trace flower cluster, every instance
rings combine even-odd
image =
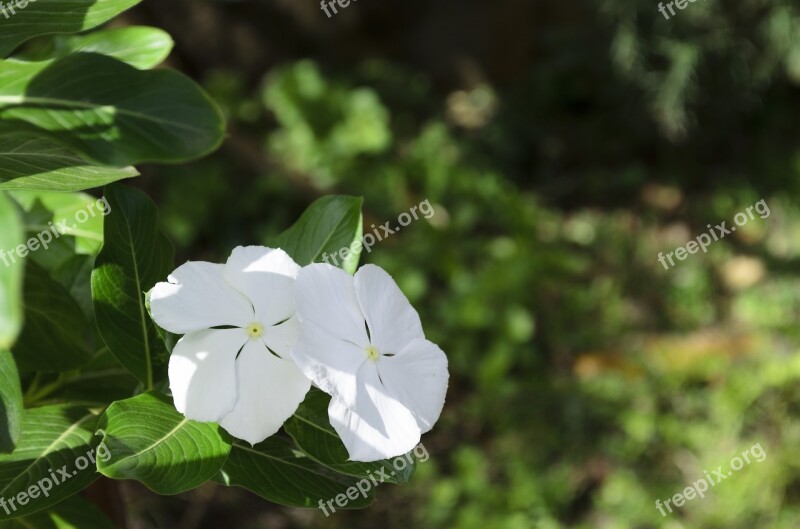
[[[283,250],[260,247],[236,247],[225,265],[191,261],[176,269],[166,282],[155,285],[149,297],[154,322],[172,333],[184,335],[175,346],[169,364],[169,382],[176,408],[189,419],[218,423],[234,436],[255,445],[276,433],[301,404],[312,383],[332,396],[328,412],[331,423],[343,441],[352,461],[370,462],[407,453],[419,443],[421,435],[431,429],[442,411],[449,378],[446,356],[438,346],[425,339],[419,316],[391,277],[378,266],[365,265],[353,276],[328,264],[314,264],[301,268]]]

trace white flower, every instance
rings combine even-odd
[[[294,358],[300,368],[318,387],[333,396],[328,410],[331,423],[342,439],[352,460],[366,462],[397,456],[409,452],[418,444],[422,433],[429,431],[440,416],[444,403],[449,377],[446,357],[439,347],[425,339],[419,316],[390,276],[378,266],[365,265],[352,277],[340,269],[324,264],[315,264],[303,268],[297,277],[296,291],[297,315],[300,321],[300,334],[294,350]]]
[[[150,300],[152,316],[158,325],[171,332],[185,335],[176,344],[169,362],[169,380],[176,409],[190,419],[206,422],[217,422],[235,437],[256,444],[277,432],[285,421],[294,413],[310,388],[310,382],[291,360],[291,349],[297,337],[294,296],[295,278],[300,268],[284,251],[260,247],[235,248],[226,265],[201,262],[189,262],[178,268],[168,279],[169,283],[159,283],[152,290]]]

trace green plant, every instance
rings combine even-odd
[[[101,476],[140,481],[159,494],[177,494],[212,480],[225,485],[243,487],[271,501],[287,505],[317,508],[319,500],[335,498],[392,462],[352,463],[338,435],[328,423],[329,397],[314,389],[281,432],[254,447],[234,439],[215,423],[191,421],[177,411],[168,395],[167,364],[178,337],[158,327],[151,318],[148,292],[175,269],[173,246],[161,231],[157,206],[143,193],[118,182],[139,175],[134,165],[145,162],[178,163],[202,157],[219,147],[225,130],[223,116],[211,98],[191,80],[172,70],[154,69],[166,56],[173,45],[168,35],[151,27],[131,27],[65,35],[94,29],[139,0],[90,0],[66,3],[50,0],[37,0],[18,10],[2,25],[0,73],[0,322],[0,521],[17,518],[10,527],[49,527],[71,522],[85,529],[110,526],[101,513],[75,495]],[[361,239],[361,199],[333,195],[314,203],[296,224],[274,240],[300,267]],[[402,472],[392,472],[387,481],[404,484],[414,475],[415,463],[411,457]],[[364,490],[348,501],[348,508],[364,507],[372,501],[375,490]],[[354,274],[358,261],[357,253],[342,266]],[[81,192],[104,186],[100,200]],[[347,104],[369,106],[369,98],[360,97]],[[346,129],[337,137],[350,144]]]

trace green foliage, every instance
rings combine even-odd
[[[138,172],[132,167],[115,168],[94,166],[54,140],[42,137],[36,133],[22,132],[7,132],[0,135],[0,166],[2,170],[0,177],[0,190],[36,190],[77,191],[101,186],[117,180],[138,176]]]
[[[0,453],[11,453],[19,440],[23,409],[22,395],[19,377],[13,357],[9,351],[0,350]]]
[[[106,460],[99,458],[97,468],[99,472],[112,479],[134,479],[140,481],[153,491],[162,494],[177,494],[199,486],[217,474],[231,451],[231,438],[214,423],[200,423],[187,419],[177,412],[169,398],[158,393],[150,392],[126,400],[118,401],[110,405],[98,423],[98,433],[102,434],[102,442],[107,448],[110,455]]]
[[[174,43],[168,33],[156,28],[139,26],[128,26],[119,28],[105,29],[78,36],[62,36],[52,39],[51,44],[48,49],[39,52],[34,56],[27,55],[25,59],[34,60],[43,60],[63,57],[76,53],[93,53],[112,57],[131,65],[141,70],[154,68],[163,62],[171,51]]]
[[[331,472],[327,467],[317,464],[295,449],[289,441],[276,437],[272,437],[252,448],[240,441],[235,441],[230,455],[218,480],[226,485],[244,487],[269,501],[288,506],[318,508],[318,500],[328,500],[355,486],[359,479]],[[349,501],[347,508],[362,508],[367,506],[373,501],[374,489],[365,497],[360,495],[355,499]]]
[[[328,421],[328,408],[331,397],[313,387],[300,407],[284,426],[285,430],[308,457],[336,472],[365,479],[370,473],[383,469],[388,478],[383,478],[388,482],[402,484],[409,482],[414,475],[415,463],[410,464],[398,473],[388,460],[368,464],[349,461],[344,445]]]
[[[328,186],[335,182],[337,176],[353,156],[385,152],[391,140],[391,132],[389,128],[389,117],[374,91],[367,89],[352,90],[329,81],[322,76],[315,64],[305,61],[276,71],[271,74],[263,96],[266,106],[273,111],[283,128],[269,139],[269,147],[272,152],[286,160],[287,169],[312,173],[321,186]]]
[[[217,424],[192,422],[178,413],[167,394],[165,366],[177,337],[158,328],[149,317],[146,293],[174,269],[173,246],[162,233],[157,206],[143,193],[114,182],[139,175],[133,164],[144,162],[180,162],[200,157],[219,147],[225,126],[217,105],[190,79],[169,70],[146,71],[165,60],[173,41],[165,32],[149,27],[126,27],[36,39],[0,64],[0,243],[10,261],[0,271],[0,500],[1,527],[108,528],[111,522],[74,495],[92,483],[99,473],[116,480],[137,480],[157,493],[171,495],[194,489],[214,478],[225,485],[243,487],[268,500],[292,506],[316,507],[319,500],[338,496],[377,469],[389,469],[390,461],[368,466],[348,462],[346,450],[328,423],[325,399],[314,394],[287,427],[297,441],[283,433],[253,448],[234,441]],[[301,264],[315,263],[360,241],[363,221],[360,198],[332,196],[319,199],[287,230],[273,238],[273,246],[282,247]],[[120,0],[95,0],[83,4],[38,0],[19,10],[4,25],[0,53],[6,55],[28,39],[54,33],[77,33],[94,27],[137,2]],[[328,107],[330,123],[347,116],[347,125],[336,128],[324,142],[343,159],[351,152],[379,152],[388,141],[387,119],[373,93],[339,91],[341,99]],[[364,507],[373,501],[374,491],[364,491],[348,508]],[[388,480],[404,484],[413,476],[413,464]],[[341,265],[352,274],[360,255],[356,250]],[[77,191],[105,186],[102,200]],[[324,103],[322,94],[303,94]],[[303,154],[300,144],[293,143],[297,155]]]
[[[20,128],[25,124],[47,131],[49,135],[69,145],[90,158],[104,164],[122,166],[146,161],[157,162],[178,162],[204,155],[216,149],[222,140],[224,124],[221,116],[211,100],[189,79],[178,73],[166,70],[142,71],[114,58],[94,53],[81,52],[51,61],[29,62],[5,61],[0,64],[0,117]]]
[[[438,92],[429,73],[374,60],[344,68],[340,63],[287,65],[265,77],[266,88],[248,90],[234,73],[223,83],[218,72],[208,86],[253,138],[273,146],[294,137],[310,137],[306,160],[321,160],[328,132],[347,122],[340,112],[335,124],[316,119],[317,110],[340,101],[339,91],[370,90],[379,96],[380,113],[391,115],[391,141],[383,149],[299,165],[291,149],[271,148],[268,169],[253,165],[240,179],[254,195],[241,203],[241,214],[256,221],[247,233],[268,243],[287,217],[304,206],[307,188],[364,196],[364,226],[384,224],[427,198],[437,212],[430,219],[415,222],[360,256],[389,270],[421,310],[426,332],[448,352],[453,376],[443,419],[424,442],[432,450],[432,461],[418,465],[413,487],[388,489],[368,512],[325,519],[323,527],[444,527],[461,529],[642,527],[793,527],[797,524],[796,401],[800,283],[796,278],[800,213],[797,203],[798,153],[793,143],[796,81],[787,68],[793,58],[795,9],[777,1],[751,7],[695,3],[666,24],[653,4],[610,0],[583,9],[580,16],[549,7],[571,22],[538,23],[535,42],[544,54],[512,81],[453,93]],[[656,258],[739,212],[764,197],[773,215],[753,222],[666,272]],[[669,497],[758,442],[768,456],[664,519],[654,502]],[[230,168],[242,165],[224,154],[185,173],[175,170],[176,182],[159,180],[160,195],[177,209],[180,188],[190,184],[209,205],[235,198],[217,185]],[[212,230],[197,213],[184,207],[174,222],[197,228],[183,232],[187,246],[225,248],[239,237],[220,226],[240,226],[233,220],[217,216]],[[273,95],[266,105],[278,127],[242,116],[263,92]],[[303,449],[306,435],[324,441],[325,431],[304,429],[296,417],[286,427]],[[329,104],[296,95],[321,86],[329,92]],[[274,218],[263,220],[257,207],[269,202]]]
[[[0,523],[0,528],[5,529],[114,529],[114,526],[99,509],[79,496],[74,496],[45,512],[39,512],[32,515]]]
[[[105,189],[105,196],[113,213],[105,222],[104,237],[106,243],[97,258],[92,275],[92,293],[99,332],[111,352],[120,363],[140,380],[146,389],[152,389],[155,382],[163,379],[168,352],[147,312],[144,293],[149,291],[157,282],[165,280],[174,267],[173,247],[160,231],[157,206],[140,191],[122,186],[110,186]]]
[[[42,246],[28,255],[41,266],[51,270],[71,258],[73,253],[87,256],[96,254],[101,248],[103,241],[103,220],[107,212],[105,202],[85,193],[70,193],[43,191],[20,190],[9,193],[22,209],[25,227],[29,237],[36,236],[45,231],[56,231],[61,233],[57,239],[55,233],[48,249]],[[66,232],[61,232],[66,222]],[[41,253],[37,250],[48,250]]]
[[[695,117],[703,100],[714,95],[719,82],[723,82],[734,100],[751,95],[773,79],[787,77],[796,83],[800,80],[800,48],[797,43],[800,32],[800,13],[795,6],[779,0],[770,0],[757,5],[748,3],[733,5],[720,2],[709,2],[693,5],[666,20],[651,3],[632,0],[606,0],[602,10],[604,18],[610,22],[614,33],[611,48],[611,62],[622,77],[650,95],[649,111],[670,138],[686,138],[690,130],[700,126]],[[714,66],[713,74],[720,78],[714,79],[705,71],[710,65]]]
[[[0,520],[27,515],[55,505],[90,485],[98,476],[94,466],[89,460],[97,445],[93,441],[98,416],[84,409],[65,405],[34,408],[25,411],[19,443],[12,454],[0,456],[0,497],[5,499],[16,498],[21,494],[25,495],[15,505],[9,505],[10,515],[0,509]],[[88,466],[81,469],[75,465],[79,458],[83,458],[80,464],[86,461]],[[25,499],[30,489],[30,498]]]
[[[22,244],[24,235],[21,220],[14,204],[4,193],[0,192],[0,225],[4,226],[0,233],[0,247],[4,252],[4,258],[3,265],[0,269],[0,349],[7,349],[15,340],[22,325],[22,305],[21,300],[23,284],[23,275],[24,263],[17,259],[12,260],[5,252],[12,251]]]
[[[109,20],[118,14],[139,3],[140,0],[76,0],[65,6],[60,0],[38,0],[27,3],[25,8],[18,10],[3,21],[3,32],[0,36],[0,57],[5,57],[20,44],[33,37],[57,33],[77,33],[93,28]],[[14,6],[5,8],[9,11]]]
[[[26,371],[65,371],[77,368],[87,363],[91,357],[87,345],[91,331],[80,307],[66,288],[54,281],[45,270],[32,261],[28,261],[26,269],[24,296],[25,302],[25,325],[19,339],[12,349],[19,368]]]
[[[325,415],[327,397],[313,390],[280,435],[254,447],[233,441],[226,459],[224,434],[197,424],[215,448],[206,453],[181,428],[151,451],[143,452],[183,422],[163,393],[163,362],[176,337],[158,331],[143,312],[144,292],[175,265],[164,260],[146,281],[137,281],[135,267],[149,268],[165,245],[160,229],[179,241],[181,259],[210,254],[222,260],[233,245],[256,242],[285,248],[301,264],[316,262],[360,238],[362,226],[379,225],[427,199],[436,215],[414,223],[344,265],[352,273],[361,257],[386,267],[421,310],[427,334],[449,353],[453,377],[448,405],[438,427],[425,440],[433,459],[417,466],[413,487],[387,487],[359,524],[348,513],[291,522],[317,527],[445,527],[457,529],[715,527],[798,527],[796,444],[800,284],[794,276],[800,249],[800,210],[797,206],[798,154],[794,142],[800,58],[798,9],[782,0],[747,3],[696,2],[667,22],[652,4],[638,0],[604,0],[597,4],[536,6],[536,20],[519,19],[534,44],[486,61],[468,56],[468,87],[447,93],[439,75],[382,61],[352,62],[345,53],[327,65],[303,61],[271,70],[263,87],[236,73],[215,70],[205,84],[236,124],[230,150],[206,161],[176,168],[148,167],[148,190],[162,203],[162,227],[146,199],[113,184],[106,195],[127,197],[141,208],[117,203],[104,228],[100,218],[25,261],[47,296],[26,300],[27,312],[63,310],[72,314],[40,327],[32,313],[20,343],[22,267],[0,267],[0,352],[10,347],[21,361],[38,361],[37,372],[22,371],[26,422],[16,438],[11,417],[0,414],[0,437],[21,443],[13,454],[0,456],[0,496],[11,496],[36,477],[41,465],[15,481],[3,473],[35,459],[36,421],[52,424],[49,441],[72,428],[88,444],[95,425],[75,425],[55,403],[82,403],[103,411],[112,459],[100,469],[112,478],[137,480],[162,493],[189,489],[210,478],[280,504],[316,508],[318,501],[335,497],[376,467],[349,462]],[[159,64],[172,46],[169,37],[151,28],[118,28],[32,41],[0,69],[13,77],[0,82],[0,190],[78,191],[136,176],[135,162],[192,160],[214,149],[223,135],[218,111],[197,86],[172,71],[140,72]],[[0,192],[0,249],[13,248],[52,220],[73,216],[87,196]],[[670,250],[764,196],[774,214],[665,272],[655,256]],[[661,517],[653,502],[670,496],[758,441],[769,455],[666,519]],[[25,527],[92,527],[96,517],[74,496],[47,512],[22,518]],[[18,375],[9,361],[0,370],[2,402],[19,403]],[[172,443],[197,455],[185,479],[166,464]],[[58,105],[31,99],[13,81],[62,95]],[[60,12],[65,32],[96,24],[99,12],[78,22]],[[35,5],[55,8],[57,2],[38,0],[2,28],[18,28]],[[68,361],[80,349],[80,369],[52,373],[54,362]],[[22,39],[4,31],[0,44],[14,48]],[[348,196],[322,198],[301,215],[312,198],[331,191]],[[80,98],[62,85],[80,78]],[[375,497],[372,491],[349,507],[367,506]],[[26,29],[26,36],[48,33],[50,26]],[[62,500],[85,484],[58,490]],[[110,100],[98,93],[102,86],[115,87]],[[147,422],[153,410],[167,425]],[[266,145],[266,169],[256,151]],[[94,302],[88,282],[95,267]],[[167,129],[160,131],[163,116],[173,116]],[[130,108],[125,93],[143,106]]]
[[[350,249],[354,241],[360,241],[363,231],[361,208],[363,200],[359,198],[334,196],[328,196],[318,200],[308,208],[293,226],[271,241],[272,247],[284,249],[300,266],[323,261],[326,255],[337,255],[342,248]],[[361,251],[359,246],[358,251],[348,252],[347,256],[340,267],[352,274],[356,271]]]
[[[144,293],[173,270],[172,246],[160,233],[156,206],[141,192],[116,184],[105,188],[104,198],[109,213],[104,222],[86,225],[83,232],[70,232],[59,253],[45,248],[40,264],[27,260],[26,325],[13,350],[22,370],[37,373],[26,384],[24,399],[27,407],[21,435],[18,431],[22,400],[18,375],[9,354],[0,371],[9,381],[3,384],[3,440],[9,451],[17,441],[19,446],[8,456],[0,456],[1,485],[9,497],[39,481],[46,465],[71,464],[81,453],[96,448],[96,470],[110,478],[138,480],[160,494],[174,494],[192,489],[216,476],[227,485],[247,488],[264,498],[291,506],[316,506],[318,499],[335,497],[381,466],[348,464],[346,451],[327,423],[327,403],[317,398],[305,404],[291,430],[298,440],[297,448],[285,439],[272,439],[254,448],[235,442],[215,424],[190,422],[176,411],[169,397],[155,391],[131,397],[136,387],[120,366],[135,374],[145,387],[163,386],[163,369],[171,336],[159,333],[147,314]],[[277,240],[302,261],[320,260],[321,252],[348,247],[361,236],[361,199],[329,196],[317,203]],[[71,218],[93,200],[78,194],[67,195],[36,192],[16,192],[14,196],[33,229],[57,217]],[[31,501],[26,508],[13,511],[12,518],[50,507],[89,484],[95,478],[94,464],[77,479],[61,486],[47,501]],[[106,241],[95,261],[92,254],[100,248],[88,246],[89,255],[79,254],[75,241],[88,235]],[[100,418],[77,407],[43,405],[49,401],[93,403],[106,409]],[[84,311],[79,304],[88,293],[87,277],[93,262],[91,293],[94,307]],[[87,324],[96,316],[97,331],[107,347],[98,349]],[[350,502],[349,508],[362,507],[372,502],[373,492]],[[57,509],[30,522],[40,525],[58,514]],[[404,482],[411,478],[410,469],[389,481]],[[34,458],[36,462],[26,471],[21,464]],[[325,430],[326,436],[317,440],[310,434]],[[95,429],[100,435],[100,445],[91,439]],[[349,266],[356,267],[358,253]]]

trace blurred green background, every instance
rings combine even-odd
[[[796,197],[800,181],[800,8],[786,0],[697,1],[666,21],[653,0],[436,0],[425,2],[361,0],[328,19],[315,1],[267,0],[225,1],[147,1],[116,23],[145,23],[165,28],[177,41],[169,65],[197,78],[222,106],[229,121],[229,137],[220,152],[198,163],[172,167],[145,167],[138,183],[160,203],[165,229],[178,247],[179,259],[223,261],[235,244],[264,244],[292,223],[314,198],[331,193],[364,196],[366,231],[428,199],[436,211],[376,245],[364,258],[389,270],[420,312],[427,334],[448,353],[453,377],[441,422],[423,440],[431,455],[410,486],[382,486],[372,509],[331,515],[270,505],[242,491],[208,487],[173,499],[156,497],[134,484],[124,485],[134,528],[344,528],[553,529],[557,528],[794,529],[800,526],[800,331],[800,210]],[[654,506],[759,442],[768,456],[664,518]],[[763,198],[771,212],[667,271],[658,262],[658,252],[669,252]]]

